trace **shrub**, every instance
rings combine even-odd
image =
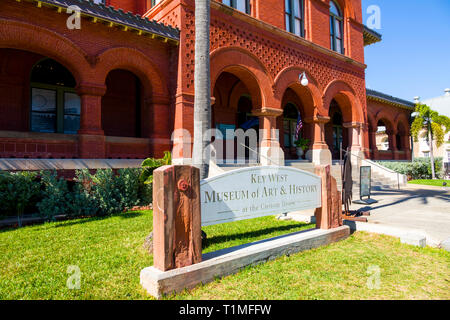
[[[76,183],[72,201],[74,214],[79,215],[92,215],[96,214],[105,215],[120,212],[128,208],[140,205],[148,205],[151,201],[151,195],[149,186],[146,186],[140,179],[142,169],[127,168],[118,170],[117,176],[111,169],[98,169],[95,174],[91,174],[88,170],[78,170],[76,173]]]
[[[146,198],[147,197],[146,190],[148,188],[140,179],[142,169],[126,168],[128,169],[120,169],[116,178],[117,182],[117,186],[120,191],[120,199],[121,205],[125,208],[131,208],[135,206],[142,205],[148,205]]]
[[[94,175],[86,169],[76,171],[73,185],[62,178],[58,178],[56,171],[40,171],[40,181],[37,174],[32,172],[22,172],[16,173],[0,172],[0,216],[17,214],[21,226],[21,218],[26,208],[32,209],[34,213],[38,210],[41,216],[51,220],[57,215],[83,216],[106,215],[120,212],[141,205],[148,206],[152,201],[152,186],[147,179],[143,179],[144,168],[129,168],[118,170],[116,175],[111,169],[98,169]],[[166,163],[168,158],[155,160],[158,164],[157,167]],[[165,154],[170,160],[170,155]]]
[[[14,173],[6,172],[2,172],[0,180],[0,202],[3,208],[7,212],[16,214],[18,219],[19,226],[22,226],[22,217],[26,208],[32,204],[40,196],[40,185],[36,178],[37,178],[37,174],[34,172],[20,172]]]
[[[55,171],[50,172],[48,171],[41,171],[41,183],[43,187],[42,195],[42,199],[37,205],[40,215],[47,218],[52,219],[57,215],[61,214],[65,214],[69,212],[71,199],[66,179],[61,178],[57,178],[57,175]]]
[[[91,216],[96,215],[98,211],[98,207],[97,203],[91,194],[91,189],[93,184],[92,180],[92,176],[86,168],[82,170],[76,170],[76,176],[74,180],[75,184],[70,195],[69,214],[73,216]]]
[[[429,158],[417,158],[410,162],[400,162],[380,161],[377,162],[379,163],[387,168],[399,173],[409,176],[412,179],[431,179],[432,177],[431,163]],[[435,162],[436,176],[438,177],[442,176],[442,158],[435,158]]]

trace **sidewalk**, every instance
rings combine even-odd
[[[373,191],[371,198],[379,202],[371,205],[362,205],[352,204],[351,210],[355,210],[362,209],[371,211],[371,216],[367,218],[369,223],[404,229],[422,230],[427,236],[427,244],[436,246],[445,240],[450,238],[450,188],[415,185],[409,185],[400,190],[392,189],[388,189],[377,191]],[[313,213],[313,211],[294,213],[288,215],[295,220],[307,221]],[[354,194],[354,200],[359,199],[359,194]]]

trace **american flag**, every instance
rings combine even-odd
[[[302,130],[303,124],[301,118],[301,116],[299,112],[298,117],[297,124],[295,134],[295,140],[296,142],[299,138],[301,128]]]

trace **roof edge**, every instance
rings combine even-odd
[[[386,103],[402,108],[407,109],[412,111],[415,110],[415,103],[399,98],[385,94],[381,92],[370,89],[366,89],[366,94],[367,98],[376,101],[378,101]]]

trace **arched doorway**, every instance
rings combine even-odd
[[[106,136],[127,137],[133,137],[137,138],[142,136],[142,99],[141,95],[142,91],[142,87],[141,82],[135,74],[129,71],[120,69],[110,71],[106,79],[106,84],[107,90],[102,99],[102,127]]]
[[[298,160],[297,149],[296,142],[301,138],[309,140],[309,148],[313,142],[312,136],[313,134],[311,125],[309,121],[307,121],[313,114],[314,108],[314,104],[311,93],[304,87],[298,83],[294,83],[287,88],[284,93],[281,101],[283,109],[283,113],[277,120],[277,127],[279,131],[280,141],[280,145],[284,152],[285,160]],[[307,150],[304,150],[304,154],[301,159],[306,158],[306,154]],[[297,129],[299,130],[297,137]]]
[[[288,149],[295,148],[297,125],[300,114],[297,107],[292,103],[287,103],[284,108],[283,113],[283,144],[284,148]],[[301,131],[298,136],[301,137]]]
[[[348,146],[348,130],[345,129],[343,125],[344,121],[343,114],[339,105],[336,100],[333,99],[330,104],[329,114],[330,120],[325,126],[326,140],[330,151],[332,155],[332,159],[335,160],[340,159],[341,149],[346,150]]]
[[[394,146],[397,141],[396,135],[391,122],[384,117],[378,119],[377,124],[376,136],[378,155],[379,160],[393,160],[395,157],[395,152],[396,148]]]
[[[376,139],[377,143],[377,147],[378,151],[386,151],[390,150],[390,146],[388,133],[387,127],[385,123],[381,118],[377,123]]]
[[[215,83],[214,90],[215,103],[212,112],[212,127],[217,129],[222,133],[223,143],[223,159],[227,162],[235,162],[236,160],[245,161],[257,158],[259,139],[259,117],[253,115],[254,101],[255,97],[253,97],[246,83],[239,77],[233,73],[229,72],[223,72],[217,79]],[[245,137],[244,146],[239,145],[243,142],[238,141],[237,137],[229,135],[229,132],[238,130],[242,129]],[[243,155],[238,154],[241,147],[244,147]]]
[[[80,119],[81,101],[75,90],[76,82],[72,74],[63,66],[54,60],[47,58],[41,60],[32,68],[30,82],[31,89],[30,126],[30,131],[34,132],[76,134],[80,127]]]

